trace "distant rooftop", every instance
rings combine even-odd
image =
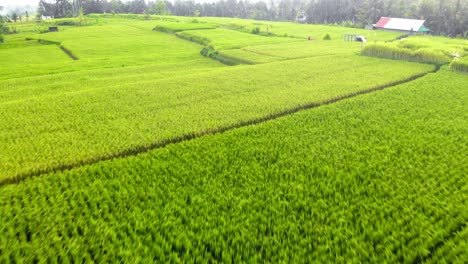
[[[373,25],[376,29],[377,28],[392,30],[409,31],[420,32],[425,32],[430,31],[429,29],[424,26],[425,20],[410,19],[398,18],[382,17],[377,23]]]

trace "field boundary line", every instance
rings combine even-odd
[[[253,51],[248,49],[248,47],[244,48],[239,49],[241,50],[252,53],[261,55],[266,56],[272,57],[275,58],[279,58],[287,60],[289,58],[275,55],[273,55],[261,52]]]
[[[467,222],[462,222],[464,223],[461,223],[455,228],[451,230],[445,236],[432,246],[428,248],[428,252],[430,252],[425,256],[418,256],[413,262],[413,264],[418,264],[425,263],[430,260],[431,260],[433,255],[437,252],[438,249],[445,245],[446,241],[457,236],[458,232],[459,233],[467,227]]]
[[[57,41],[53,41],[42,39],[28,38],[24,39],[27,41],[36,40],[41,44],[46,45],[55,45],[61,50],[69,57],[74,60],[79,60],[79,58],[75,55],[73,54],[71,50],[68,49],[61,44],[62,43]]]
[[[41,169],[26,173],[19,174],[0,180],[0,187],[20,183],[27,179],[40,176],[46,174],[61,172],[105,161],[133,156],[143,153],[162,148],[172,144],[176,144],[195,139],[209,135],[221,134],[235,129],[263,123],[293,114],[298,112],[332,104],[344,100],[382,90],[419,79],[431,73],[437,73],[440,69],[442,65],[436,65],[433,70],[413,75],[405,79],[396,81],[362,90],[339,96],[334,97],[318,102],[312,102],[298,105],[294,107],[260,117],[242,121],[237,123],[216,128],[210,128],[197,132],[191,132],[179,136],[158,141],[147,145],[143,145],[102,156],[80,161],[73,163],[60,165],[49,169]]]

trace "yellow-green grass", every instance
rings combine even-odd
[[[22,88],[15,100],[14,93],[7,95],[12,101],[0,105],[0,135],[2,142],[0,176],[2,180],[37,171],[103,158],[177,137],[211,130],[266,116],[308,103],[325,101],[359,91],[401,80],[432,70],[432,66],[426,65],[356,56],[332,56],[326,57],[278,62],[253,66],[227,67],[196,74],[178,74],[170,78],[127,82],[118,78],[111,79],[106,83],[88,83],[85,89],[71,90],[58,84],[56,92],[51,93],[44,89],[44,96],[33,96]]]
[[[404,60],[414,61],[427,63],[444,64],[449,63],[454,59],[458,59],[467,55],[468,53],[468,41],[461,39],[451,39],[439,37],[425,36],[411,36],[401,40],[390,42],[380,42],[370,43],[365,46],[362,52],[365,55]]]
[[[330,35],[332,40],[341,40],[344,34],[356,34],[364,36],[370,41],[380,40],[385,41],[393,40],[402,35],[401,33],[388,31],[367,30],[359,28],[352,28],[330,25],[300,24],[288,22],[258,21],[253,20],[237,19],[207,18],[203,18],[203,20],[212,23],[217,23],[228,28],[250,33],[254,29],[258,27],[261,34],[266,34],[271,33],[278,36],[286,36],[305,40],[310,36],[315,39],[322,39],[326,34]]]
[[[361,52],[361,44],[357,42],[347,42],[339,40],[337,41],[312,40],[310,41],[304,41],[289,43],[284,43],[272,45],[266,45],[250,46],[243,48],[244,50],[270,56],[275,56],[286,59],[292,59],[309,57],[330,55],[347,54],[355,54]]]
[[[0,49],[0,54],[1,60],[0,62],[2,70],[2,76],[0,78],[7,76],[8,72],[13,72],[13,69],[33,67],[40,67],[43,65],[67,62],[71,60],[60,48],[55,45],[43,45],[36,42],[38,41],[32,41],[31,45],[26,45],[22,47],[7,49]]]
[[[241,32],[233,30],[223,29],[214,29],[210,30],[194,30],[179,32],[175,34],[182,38],[189,40],[194,41],[201,44],[208,45],[215,50],[234,49],[255,45],[271,44],[300,41],[293,38],[278,37],[270,36],[269,37],[246,33]]]
[[[164,22],[158,22],[153,30],[171,33],[188,30],[212,29],[216,28],[219,25],[209,23],[205,23],[181,22],[166,22],[162,21]]]
[[[451,68],[462,72],[468,73],[468,57],[464,57],[466,58],[454,60],[450,65]]]
[[[233,49],[231,50],[225,50],[219,51],[219,56],[222,56],[220,57],[225,58],[232,59],[234,62],[238,61],[236,62],[247,64],[256,64],[269,63],[271,62],[285,60],[285,58],[263,54],[245,49]],[[272,45],[275,46],[277,45]]]
[[[468,214],[467,139],[467,102],[466,75],[444,70],[411,83],[268,122],[169,146],[136,156],[93,164],[68,171],[45,175],[0,188],[0,251],[0,262],[96,262],[103,263],[126,262],[175,262],[330,263],[466,263],[468,259],[466,248]]]
[[[78,92],[83,90],[96,89],[105,89],[125,83],[129,85],[136,85],[141,82],[172,78],[178,74],[182,75],[204,73],[211,72],[209,71],[220,67],[220,63],[213,60],[209,60],[200,56],[199,58],[178,62],[159,62],[148,65],[120,67],[105,69],[101,69],[83,70],[68,72],[11,79],[0,81],[0,104],[6,104],[17,101],[23,101],[32,98],[51,96],[68,92]]]
[[[177,63],[192,60],[198,60],[203,57],[199,54],[201,47],[197,44],[182,40],[172,35],[160,32],[151,31],[151,27],[147,29],[137,28],[145,23],[135,23],[136,27],[132,25],[109,25],[86,27],[68,27],[62,31],[56,33],[16,35],[7,35],[7,42],[11,46],[0,47],[0,52],[5,59],[1,61],[10,67],[2,67],[0,79],[18,78],[38,75],[85,70],[105,68],[116,68],[132,66],[168,63]],[[54,41],[59,42],[80,59],[75,61],[62,55],[57,47],[50,45],[46,47],[37,47],[37,41],[25,41],[27,37]],[[38,49],[50,50],[53,54],[32,51],[24,55],[19,63],[15,63],[15,57],[22,57],[22,47],[32,45]],[[57,61],[55,56],[56,52],[63,60]],[[215,64],[205,58],[207,64]],[[38,66],[35,62],[41,62]]]

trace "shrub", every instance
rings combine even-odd
[[[450,65],[450,68],[455,70],[463,72],[468,73],[468,56],[467,58],[454,60]]]
[[[259,34],[260,32],[260,28],[258,27],[256,27],[252,29],[251,33],[254,34]]]
[[[370,56],[380,57],[400,60],[404,60],[420,62],[438,64],[444,64],[449,62],[450,58],[440,50],[433,49],[427,48],[420,48],[416,50],[410,50],[412,49],[390,44],[392,43],[368,43],[362,51],[362,54]]]
[[[56,25],[65,26],[74,26],[78,24],[74,21],[70,20],[63,20],[65,21],[60,21],[56,22]]]
[[[329,33],[327,33],[323,38],[323,40],[331,40],[331,37]]]

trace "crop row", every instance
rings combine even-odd
[[[341,55],[348,55],[358,53],[361,49],[361,44],[356,42],[347,42],[339,40],[337,41],[327,41],[313,40],[311,41],[304,41],[289,43],[284,43],[272,45],[267,45],[251,46],[243,48],[244,50],[261,54],[272,56],[277,56],[286,59],[293,59],[318,56],[335,55],[343,54]]]
[[[125,67],[105,69],[100,69],[82,70],[56,74],[33,76],[26,78],[17,78],[6,80],[0,80],[0,104],[6,104],[15,101],[48,96],[54,96],[69,92],[75,92],[92,89],[102,89],[111,88],[121,84],[132,84],[144,82],[153,82],[157,80],[171,78],[175,75],[181,75],[198,74],[204,72],[209,72],[214,69],[222,67],[222,64],[199,56],[199,57],[181,62],[159,61],[152,64],[129,67]]]
[[[176,63],[200,58],[198,45],[189,42],[183,41],[172,35],[164,33],[141,29],[130,25],[107,25],[96,27],[73,27],[54,34],[37,35],[23,34],[8,36],[10,42],[16,46],[11,46],[0,49],[3,64],[10,66],[1,68],[0,80],[77,71],[99,69],[118,68],[167,63]],[[63,52],[55,47],[46,45],[38,46],[38,42],[30,41],[25,41],[25,37],[38,39],[38,38],[61,43],[79,57],[80,61],[70,61]]]
[[[468,42],[461,40],[450,40],[445,38],[416,36],[413,36],[403,40],[384,43],[382,42],[370,43],[365,46],[361,54],[386,58],[438,64],[445,64],[450,62],[455,58],[462,57],[468,54]]]
[[[329,34],[333,40],[341,40],[344,34],[356,34],[365,36],[369,41],[387,41],[396,39],[396,38],[402,35],[398,32],[382,31],[373,30],[373,31],[355,28],[351,28],[338,26],[303,24],[284,22],[261,21],[229,18],[223,18],[205,17],[203,18],[197,18],[197,20],[210,23],[217,24],[223,27],[246,33],[250,33],[258,28],[258,34],[263,35],[290,37],[305,40],[310,36],[316,39],[321,39],[324,35]]]
[[[253,34],[245,33],[233,30],[223,29],[213,29],[211,30],[196,30],[184,31],[176,33],[176,35],[182,38],[196,42],[205,45],[207,45],[216,50],[232,49],[236,49],[248,46],[256,45],[269,44],[273,44],[299,41],[298,39],[282,37],[277,37],[273,36],[269,37],[261,36]]]
[[[468,73],[468,57],[465,57],[465,58],[457,60],[454,60],[450,65],[451,68],[462,72]]]
[[[0,262],[68,261],[125,262],[289,262],[293,263],[328,262],[364,262],[383,263],[441,261],[467,263],[465,243],[468,199],[467,185],[467,105],[466,75],[443,70],[410,83],[383,91],[303,112],[262,124],[169,146],[136,156],[99,163],[64,172],[33,178],[16,185],[2,186],[0,192]]]
[[[443,64],[447,63],[451,61],[451,59],[441,51],[424,48],[418,49],[414,51],[410,49],[400,48],[391,44],[385,43],[371,43],[366,45],[362,51],[362,54],[366,55],[393,59],[413,61],[419,62],[439,64]]]
[[[354,42],[346,42],[339,40],[337,41],[301,41],[264,45],[248,46],[241,49],[223,50],[217,51],[209,47],[205,48],[202,52],[203,55],[219,60],[227,64],[250,64],[269,63],[274,61],[278,61],[290,59],[336,55],[350,55],[358,53],[361,49],[361,44]]]
[[[237,62],[245,64],[258,64],[267,63],[284,60],[285,59],[277,56],[271,56],[249,51],[244,49],[234,49],[230,50],[223,50],[218,52],[218,53],[221,58],[217,58],[220,59],[226,58],[231,59],[235,62]]]
[[[159,22],[153,30],[158,31],[170,33],[174,33],[182,31],[191,30],[213,29],[216,28],[216,25],[208,23],[198,23],[178,22]]]
[[[0,135],[2,142],[0,176],[2,180],[24,174],[29,174],[71,164],[80,164],[84,161],[99,159],[165,140],[237,124],[247,120],[255,119],[313,102],[318,103],[371,88],[406,79],[431,70],[431,66],[405,62],[391,61],[359,56],[339,57],[330,56],[325,61],[322,57],[249,66],[222,68],[208,72],[172,78],[128,83],[120,83],[118,79],[113,79],[102,89],[90,83],[90,88],[22,100],[0,105]]]

